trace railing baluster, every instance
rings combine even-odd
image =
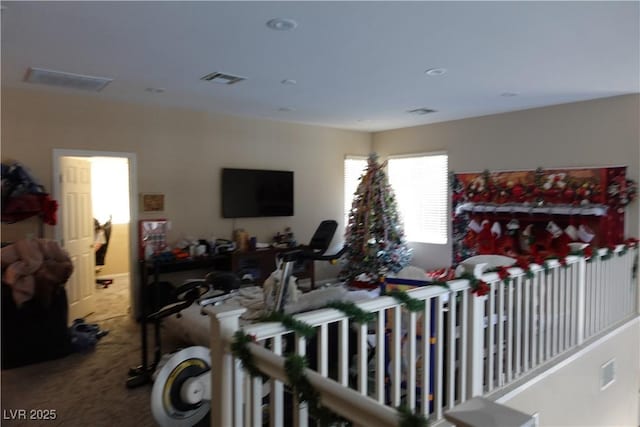
[[[470,323],[469,327],[466,331],[461,333],[461,338],[468,339],[468,348],[467,352],[462,354],[460,361],[461,365],[466,365],[466,373],[468,386],[468,390],[466,396],[470,398],[484,394],[483,380],[484,366],[483,361],[485,352],[487,351],[484,339],[484,320],[487,315],[485,311],[485,297],[470,296],[471,300],[467,308],[469,314],[467,318]],[[495,283],[490,283],[491,290],[489,296],[495,288]],[[469,294],[468,289],[462,292]],[[465,360],[461,359],[465,356]]]
[[[576,264],[577,268],[576,281],[577,279],[577,312],[576,331],[577,337],[576,344],[578,345],[582,344],[585,338],[585,316],[587,303],[586,300],[586,264],[584,258],[580,258]]]
[[[325,377],[329,376],[328,375],[328,325],[325,323],[319,326],[318,337],[317,355],[318,365],[317,369],[319,374]]]
[[[514,325],[516,322],[516,318],[513,301],[514,297],[514,290],[516,286],[516,279],[513,279],[510,284],[507,291],[507,300],[506,323],[506,336],[505,338],[507,346],[506,357],[506,383],[511,382],[513,375],[513,361],[515,337],[514,336]]]
[[[520,275],[517,279],[517,285],[514,290],[516,298],[515,309],[513,310],[515,321],[515,346],[514,377],[518,377],[521,372],[522,342],[522,296],[524,276]]]
[[[554,319],[553,326],[553,341],[552,352],[553,356],[557,355],[559,351],[560,335],[560,288],[559,267],[555,266],[552,271],[553,278],[552,276],[554,291],[553,298],[554,302],[554,306],[553,315]]]
[[[413,411],[416,406],[416,352],[417,346],[416,342],[417,336],[417,327],[416,329],[417,316],[415,312],[409,312],[408,315],[409,320],[407,341],[407,353],[408,373],[406,381],[407,381],[407,406]]]
[[[460,293],[462,300],[461,302],[462,306],[460,310],[460,333],[458,338],[459,342],[459,352],[457,356],[457,361],[459,372],[458,377],[459,381],[458,388],[458,403],[462,403],[465,402],[467,394],[467,366],[466,361],[468,357],[467,348],[468,335],[469,325],[468,321],[469,299],[469,293],[468,289],[460,291]],[[482,340],[483,335],[480,331],[479,335],[480,345],[480,352],[483,353],[484,347]],[[481,388],[482,386],[482,375],[480,375]],[[480,363],[480,368],[483,366]]]
[[[447,408],[452,409],[455,405],[455,385],[456,365],[455,361],[456,353],[456,337],[457,293],[451,293],[450,296],[448,306],[448,317],[447,346],[446,350],[447,358],[446,366],[447,374],[446,382],[447,386]]]
[[[523,316],[524,320],[523,325],[523,331],[522,372],[525,373],[529,370],[529,363],[531,356],[530,340],[532,337],[532,323],[530,322],[531,310],[531,300],[532,294],[531,290],[532,280],[528,278],[523,278],[523,285],[524,289],[523,296],[524,300],[523,302],[524,308]]]
[[[367,330],[368,326],[366,323],[358,324],[357,344],[358,343],[357,359],[358,379],[358,390],[361,394],[366,396],[368,393],[368,365],[367,367],[368,355]]]
[[[604,273],[606,261],[603,261],[599,256],[598,265],[598,303],[599,301],[598,310],[598,323],[596,331],[599,332],[604,328],[605,322],[604,318],[605,310],[606,292],[604,292],[605,284],[605,277]]]
[[[386,372],[385,359],[386,348],[385,347],[385,320],[386,322],[385,310],[379,310],[377,313],[377,317],[375,330],[376,334],[375,371],[376,398],[379,403],[385,403],[386,399],[386,391],[385,376]]]
[[[443,369],[444,365],[443,354],[443,343],[444,339],[443,334],[443,299],[441,295],[436,298],[436,308],[435,319],[436,323],[435,328],[435,346],[436,346],[434,367],[435,373],[434,406],[435,418],[438,419],[442,418],[443,400]],[[449,294],[450,299],[452,294]]]
[[[571,345],[573,346],[577,344],[579,339],[578,334],[578,318],[580,314],[579,301],[580,294],[579,271],[578,264],[572,262],[571,267],[571,338]]]
[[[501,282],[497,289],[498,298],[497,305],[497,329],[496,352],[496,357],[497,365],[495,374],[497,386],[500,387],[504,384],[504,379],[505,375],[504,370],[505,348],[505,287]],[[509,348],[509,344],[507,342],[507,348]]]
[[[543,270],[536,271],[537,293],[537,302],[538,304],[536,313],[537,337],[537,349],[536,364],[534,367],[544,362],[545,322],[544,320],[545,316],[545,297],[546,285],[543,279],[544,274]]]
[[[550,270],[548,270],[541,273],[544,277],[546,298],[545,335],[545,360],[551,359],[552,351],[551,347],[553,332],[553,327],[552,329],[553,321],[553,313],[552,306],[553,302],[552,297],[553,289],[552,278]]]
[[[496,327],[499,327],[500,316],[496,314],[496,295],[499,291],[498,289],[503,287],[503,282],[501,281],[490,283],[491,290],[488,296],[488,311],[485,315],[487,319],[486,336],[486,348],[485,346],[486,362],[485,370],[486,374],[486,391],[491,392],[494,387],[494,358],[495,334],[494,334]],[[494,316],[496,316],[497,325],[494,325]]]
[[[294,408],[298,408],[294,412],[294,427],[308,427],[308,406],[306,402],[299,402],[296,397],[294,400]],[[296,333],[296,345],[295,352],[300,356],[306,356],[306,339],[302,336],[298,336]]]
[[[271,426],[280,426],[284,424],[284,406],[283,393],[284,387],[283,383],[272,378],[271,381],[271,389],[269,398],[270,404],[270,412]],[[282,335],[278,334],[272,339],[273,353],[279,356],[282,354]]]
[[[392,374],[391,378],[392,382],[392,405],[396,407],[400,405],[401,401],[401,380],[402,382],[401,371],[402,356],[401,349],[402,338],[401,315],[401,307],[397,305],[391,309],[393,316],[393,324],[391,329],[392,351],[392,365],[391,372]]]
[[[250,400],[249,405],[251,408],[251,425],[254,427],[261,427],[263,423],[262,416],[262,379],[259,375],[258,377],[252,377],[250,383],[250,393],[249,398]]]
[[[347,387],[349,382],[349,360],[348,356],[350,352],[348,342],[349,322],[347,318],[338,321],[338,338],[339,342],[338,349],[338,381],[342,386]]]
[[[432,400],[431,380],[432,376],[431,367],[431,346],[432,342],[431,327],[432,305],[433,299],[426,299],[424,302],[424,310],[422,320],[422,361],[421,390],[421,412],[426,418],[429,414],[429,407]]]
[[[239,360],[234,360],[234,382],[233,391],[234,395],[233,400],[233,412],[234,424],[238,426],[243,426],[246,422],[243,411],[246,405],[244,405],[245,388],[247,383],[245,379],[244,370]]]

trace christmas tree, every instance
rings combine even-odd
[[[346,252],[342,260],[342,270],[340,275],[343,279],[352,280],[364,273],[370,281],[376,281],[390,272],[397,273],[411,261],[411,251],[408,247],[405,238],[404,231],[397,208],[395,196],[384,171],[385,164],[378,164],[377,155],[374,153],[369,156],[367,167],[362,176],[354,197],[349,217],[345,238]]]

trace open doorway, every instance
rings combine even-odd
[[[54,196],[59,204],[59,223],[55,230],[55,237],[71,255],[78,279],[67,284],[70,320],[90,315],[91,321],[100,321],[108,318],[132,313],[131,307],[135,307],[135,252],[131,248],[136,248],[137,201],[135,187],[135,153],[105,152],[78,150],[54,150],[53,166],[54,176]],[[72,252],[75,240],[90,234],[90,245],[76,245],[86,252],[76,255]],[[104,233],[96,233],[95,224],[104,226],[109,223],[109,234],[107,242]],[[98,283],[96,279],[107,279],[112,282],[107,286]],[[82,168],[73,169],[70,165],[81,164]],[[101,247],[102,256],[98,256],[95,250]]]

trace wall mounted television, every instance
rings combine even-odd
[[[222,218],[272,217],[285,216],[294,216],[294,198],[293,194],[294,184],[294,173],[290,171],[222,168],[221,190],[222,200]]]

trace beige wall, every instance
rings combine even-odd
[[[536,382],[521,392],[500,401],[508,406],[530,414],[539,413],[539,426],[544,427],[574,426],[578,427],[603,426],[611,427],[638,426],[639,421],[640,359],[640,321],[637,319],[614,334],[608,336],[587,352],[544,378],[536,378]],[[601,366],[613,359],[615,360],[615,381],[601,391]]]
[[[81,95],[63,95],[56,92],[12,89],[2,92],[2,160],[16,159],[28,166],[47,188],[51,190],[51,152],[53,148],[130,152],[137,153],[138,192],[164,193],[166,209],[161,215],[140,214],[140,218],[166,217],[172,220],[171,241],[185,237],[230,237],[234,228],[244,228],[261,241],[268,241],[274,233],[290,225],[301,243],[308,241],[320,220],[331,218],[343,222],[343,159],[345,154],[367,154],[372,147],[383,157],[387,155],[444,150],[449,153],[450,170],[459,171],[591,166],[628,165],[630,177],[638,182],[640,157],[638,124],[640,96],[630,95],[482,117],[370,134],[259,120],[242,119],[186,110],[124,104]],[[219,181],[221,167],[286,169],[295,171],[295,216],[290,218],[245,219],[233,220],[220,218]],[[414,264],[427,268],[450,265],[450,245],[411,244],[414,248]],[[28,222],[2,227],[2,240],[12,240],[15,233],[33,233],[38,226]],[[639,236],[638,205],[636,200],[627,214],[627,235]],[[319,266],[319,279],[336,273],[336,267]]]
[[[449,153],[449,169],[456,172],[491,170],[501,170],[593,166],[627,165],[629,177],[637,182],[639,177],[640,141],[639,119],[640,115],[640,95],[627,95],[590,101],[454,121],[377,133],[373,134],[373,149],[383,157],[391,154],[418,153],[443,150]],[[411,244],[414,248],[414,264],[425,268],[451,265],[451,246],[445,245]],[[627,236],[639,236],[638,201],[631,205],[627,215]]]
[[[2,93],[2,160],[17,160],[27,166],[48,190],[52,189],[52,152],[53,148],[136,153],[137,159],[138,191],[142,193],[165,193],[165,212],[159,215],[140,214],[140,218],[167,217],[173,222],[170,240],[175,241],[187,236],[207,238],[211,237],[230,238],[234,228],[243,228],[260,241],[269,241],[274,234],[290,225],[299,242],[308,242],[319,223],[325,219],[335,219],[343,223],[343,161],[345,154],[368,154],[371,147],[371,134],[268,121],[235,118],[187,110],[134,105],[103,100],[94,96],[69,95],[51,91],[4,89]],[[293,170],[295,174],[295,216],[287,218],[245,219],[234,220],[221,218],[220,195],[220,171],[222,167],[258,168]],[[2,225],[3,240],[13,240],[23,225]],[[336,274],[336,267],[319,265],[318,279],[326,278]],[[49,226],[46,235],[54,236]]]

